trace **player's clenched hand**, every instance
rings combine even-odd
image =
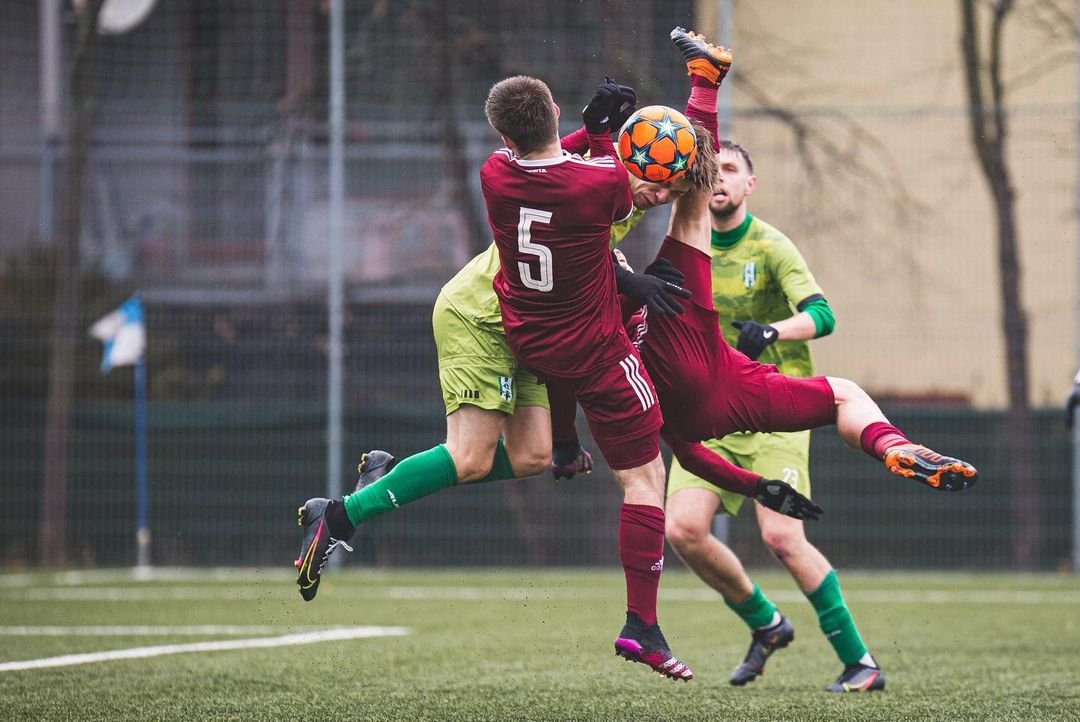
[[[817,520],[824,510],[811,500],[783,481],[763,479],[758,481],[757,490],[754,498],[765,507],[794,518],[804,520]]]
[[[776,329],[769,325],[747,320],[745,321],[737,320],[732,322],[733,326],[740,331],[736,346],[736,350],[743,353],[752,360],[756,360],[767,347],[778,340],[779,335]]]
[[[615,100],[612,107],[609,120],[609,128],[614,131],[621,128],[635,111],[637,99],[636,92],[633,87],[616,83],[618,89],[618,96]],[[605,82],[615,83],[613,79],[605,77]]]
[[[674,295],[690,299],[692,292],[649,272],[637,274],[627,271],[616,264],[615,269],[617,288],[618,292],[648,306],[651,311],[660,315],[676,315],[684,312],[683,306],[676,301]]]
[[[605,82],[597,87],[593,97],[583,111],[583,121],[588,133],[597,133],[619,129],[635,111],[637,99],[635,90],[630,86],[620,84],[609,77],[605,77]]]
[[[590,453],[581,446],[579,442],[554,442],[551,469],[555,480],[566,479],[571,479],[578,473],[590,474],[593,468],[593,461]]]

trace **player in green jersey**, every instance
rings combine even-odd
[[[721,173],[710,204],[712,231],[712,283],[715,305],[721,319],[738,319],[722,331],[726,341],[751,358],[776,365],[783,374],[806,378],[814,375],[807,341],[831,333],[835,319],[822,291],[796,247],[783,233],[747,212],[747,202],[757,183],[749,153],[737,144],[721,140],[719,153]],[[667,538],[686,563],[708,584],[722,595],[726,603],[753,631],[750,650],[729,678],[732,685],[743,685],[761,675],[770,653],[788,645],[795,635],[792,626],[751,580],[736,555],[710,532],[714,514],[736,515],[744,497],[726,492],[690,474],[673,459],[668,482]],[[842,595],[835,571],[822,553],[807,540],[802,522],[755,504],[755,510],[763,542],[790,573],[817,612],[822,630],[846,669],[828,690],[839,692],[883,689],[884,676],[861,638]],[[810,484],[808,473],[809,431],[782,433],[738,433],[704,443],[707,447],[738,465],[768,478],[783,479],[809,498]]]

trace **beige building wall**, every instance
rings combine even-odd
[[[750,204],[750,211],[784,230],[802,249],[837,315],[837,333],[814,343],[819,371],[854,378],[875,394],[961,396],[988,408],[1007,402],[994,210],[970,140],[960,49],[960,16],[958,0],[919,0],[900,4],[854,0],[744,0],[735,3],[733,94],[735,110],[732,135],[752,152],[760,185]],[[1009,160],[1017,193],[1024,303],[1030,322],[1031,397],[1036,407],[1062,404],[1076,369],[1076,100],[1075,49],[1068,26],[1048,24],[1023,1],[1009,23],[1005,40],[1010,113]],[[791,126],[762,111],[769,103],[794,112],[808,130],[802,155]],[[717,2],[700,2],[701,11],[714,11]],[[701,27],[717,27],[706,12]]]

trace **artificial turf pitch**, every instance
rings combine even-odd
[[[819,631],[812,610],[787,577],[773,572],[754,576],[796,625],[796,642],[770,659],[766,675],[743,689],[728,686],[727,675],[744,654],[750,637],[743,624],[694,578],[681,570],[664,573],[659,619],[675,654],[695,670],[693,682],[674,682],[614,656],[611,645],[624,616],[622,580],[619,570],[550,570],[330,571],[313,603],[301,602],[291,576],[278,570],[160,570],[153,581],[136,581],[124,570],[0,575],[0,718],[8,720],[424,720],[635,720],[1025,720],[1080,719],[1080,578],[1060,575],[841,573],[841,581],[862,634],[886,671],[887,687],[882,694],[835,696],[822,691],[840,673],[840,665]],[[300,645],[207,650],[51,667],[11,669],[13,663],[68,655],[207,642],[249,643],[245,641],[367,625],[408,628],[407,635],[332,640]]]

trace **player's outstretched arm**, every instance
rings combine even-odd
[[[816,520],[823,512],[822,508],[782,481],[769,480],[735,465],[707,448],[699,442],[686,442],[667,427],[663,427],[661,434],[682,466],[691,473],[721,488],[748,496],[774,511],[802,520]]]

